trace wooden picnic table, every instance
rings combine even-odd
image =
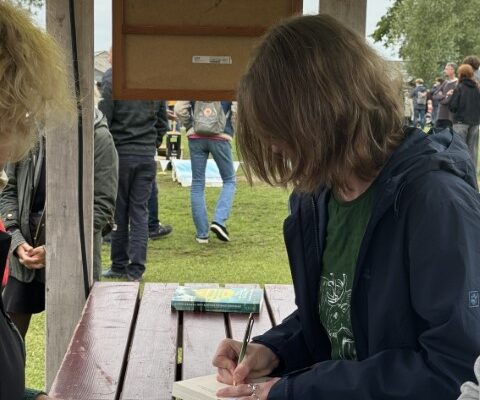
[[[112,283],[101,282],[94,284],[61,366],[50,390],[50,395],[61,399],[90,400],[170,400],[173,381],[215,373],[211,361],[218,344],[224,337],[242,340],[249,314],[193,312],[177,312],[171,310],[170,300],[178,284],[146,283],[141,294],[139,284],[122,282]],[[295,309],[293,287],[289,285],[264,285],[265,298],[260,313],[256,316],[252,336],[260,334],[279,323]],[[203,286],[218,287],[216,284],[186,284],[186,286]],[[258,286],[258,285],[236,285],[227,286]]]

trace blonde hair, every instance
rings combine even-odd
[[[404,135],[402,129],[403,106],[401,78],[366,43],[363,38],[328,15],[292,17],[269,30],[258,47],[247,71],[239,83],[237,140],[240,156],[245,162],[245,171],[250,183],[254,174],[270,185],[291,186],[303,191],[313,191],[320,185],[337,188],[348,188],[348,179],[353,173],[358,177],[365,180],[373,178],[402,139]],[[281,149],[281,155],[275,148]]]
[[[63,119],[72,121],[75,113],[75,103],[68,85],[65,63],[65,58],[51,36],[34,25],[26,11],[21,10],[5,0],[0,0],[0,161],[16,161],[24,157],[31,147],[35,144],[38,131],[44,127],[46,117],[59,121]]]

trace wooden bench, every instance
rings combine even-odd
[[[227,337],[242,340],[248,314],[185,312],[170,311],[170,299],[178,284],[146,283],[141,297],[138,283],[102,283],[94,285],[63,361],[52,386],[50,395],[61,399],[90,400],[166,400],[170,400],[173,381],[214,373],[215,369],[211,364],[211,360],[220,340]],[[295,309],[293,287],[289,285],[265,285],[265,300],[261,311],[255,321],[252,336],[260,334],[278,324]],[[201,286],[198,284],[186,284],[190,286]]]

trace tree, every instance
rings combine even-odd
[[[480,30],[478,30],[478,16],[477,12],[480,8],[480,0],[464,0],[460,1],[448,0],[395,0],[393,4],[377,24],[377,28],[372,36],[375,42],[382,42],[387,47],[394,45],[399,46],[399,56],[407,62],[407,69],[410,75],[423,78],[427,82],[432,82],[436,76],[441,76],[443,65],[447,62],[454,62],[459,63],[466,55],[475,54],[480,54]]]
[[[34,12],[43,5],[44,1],[45,0],[15,0],[18,6],[20,6],[26,9],[30,12]]]

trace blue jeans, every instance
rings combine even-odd
[[[150,232],[157,231],[159,226],[158,209],[158,188],[156,179],[154,179],[152,183],[151,195],[148,201],[148,227]]]
[[[112,231],[111,244],[111,258],[112,264],[111,269],[115,272],[128,274],[131,278],[140,278],[145,270],[148,236],[148,216],[147,205],[156,171],[156,165],[153,157],[139,156],[119,156],[119,169],[118,192],[116,201],[115,220],[116,228]]]
[[[425,125],[425,108],[416,108],[418,109],[414,109],[414,119],[413,124],[415,128],[417,126],[417,122],[419,123],[421,128],[423,129]]]
[[[196,229],[196,236],[200,238],[207,238],[209,230],[209,223],[205,199],[205,174],[207,161],[210,153],[217,164],[223,182],[223,186],[217,201],[213,220],[224,227],[231,211],[236,187],[236,180],[235,171],[233,163],[232,150],[230,141],[224,140],[215,140],[204,138],[200,139],[189,139],[189,146],[192,170],[191,202],[192,214],[193,219]]]

